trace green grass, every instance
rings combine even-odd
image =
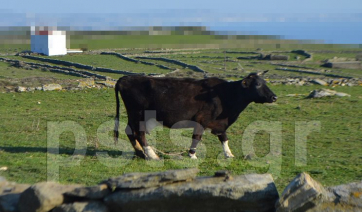
[[[311,173],[313,177],[325,185],[335,185],[362,179],[362,158],[360,152],[362,148],[362,123],[359,115],[362,108],[361,87],[339,87],[335,90],[349,93],[353,97],[343,98],[305,99],[301,96],[297,97],[285,97],[290,93],[308,94],[315,86],[296,87],[292,86],[271,86],[272,90],[279,96],[278,103],[274,105],[251,104],[241,115],[237,122],[228,130],[231,149],[236,157],[234,160],[224,160],[222,154],[222,148],[216,137],[206,131],[199,149],[200,160],[195,161],[189,160],[185,153],[190,144],[190,130],[178,131],[172,129],[171,134],[181,133],[182,141],[170,135],[170,131],[166,128],[152,132],[149,141],[158,149],[167,153],[175,153],[184,152],[182,159],[167,155],[160,155],[165,159],[159,162],[151,162],[140,159],[128,159],[132,154],[132,148],[125,135],[121,135],[121,140],[115,147],[109,132],[113,127],[113,119],[115,112],[114,89],[92,90],[86,90],[74,92],[54,92],[12,93],[0,94],[0,112],[2,119],[0,126],[0,166],[7,166],[9,170],[0,173],[8,179],[22,183],[33,183],[46,180],[47,174],[47,124],[54,122],[73,121],[79,127],[85,131],[87,140],[86,149],[86,156],[78,155],[74,156],[71,161],[60,163],[59,180],[63,183],[80,183],[88,185],[96,184],[103,179],[129,172],[157,171],[190,167],[197,167],[201,170],[200,175],[212,175],[216,170],[225,169],[230,170],[235,174],[243,174],[251,172],[262,173],[271,172],[280,192],[296,174],[305,171]],[[269,134],[264,131],[257,132],[253,145],[256,155],[262,159],[256,164],[252,161],[244,160],[246,153],[242,142],[245,129],[256,121],[269,121],[282,124],[282,140],[280,154],[275,157],[264,158],[270,150]],[[295,166],[295,124],[299,121],[316,121],[320,123],[320,131],[310,133],[307,138],[307,165]],[[75,147],[75,137],[69,130],[60,134],[60,159],[70,159]],[[111,157],[102,162],[96,152],[107,152]],[[121,123],[126,123],[125,109],[122,104],[121,111]],[[281,159],[281,166],[277,165],[278,159]],[[277,169],[269,170],[270,165]],[[79,160],[79,164],[73,164]]]
[[[60,160],[59,179],[61,183],[78,183],[93,185],[104,179],[130,172],[144,172],[193,167],[199,167],[201,176],[212,176],[215,171],[223,169],[231,170],[235,175],[249,173],[272,173],[280,193],[298,173],[305,171],[326,186],[341,184],[362,179],[362,123],[361,119],[362,101],[361,87],[335,87],[337,91],[349,93],[352,97],[337,97],[318,99],[305,99],[306,94],[319,86],[269,86],[279,97],[277,104],[268,105],[252,104],[243,112],[236,123],[229,128],[228,133],[231,149],[236,157],[233,161],[223,159],[222,148],[217,138],[207,130],[198,149],[199,160],[195,161],[188,159],[186,152],[190,144],[191,130],[170,130],[165,128],[154,131],[148,137],[153,146],[165,153],[182,153],[182,157],[160,154],[163,160],[156,162],[139,159],[131,159],[133,151],[125,135],[121,135],[121,141],[115,146],[112,140],[113,118],[115,113],[114,89],[91,89],[80,91],[58,92],[8,93],[0,94],[0,167],[7,166],[8,171],[0,171],[0,175],[4,176],[9,180],[21,183],[33,183],[46,180],[48,171],[53,167],[47,167],[55,156]],[[249,72],[271,69],[266,78],[273,74],[289,76],[321,77],[284,71],[273,70],[278,66],[270,65],[268,61],[256,64],[249,60],[237,60],[236,58],[245,54],[225,54],[236,62],[226,62],[226,72],[224,68],[224,50],[241,51],[254,51],[258,46],[265,51],[289,51],[294,49],[329,50],[340,52],[349,49],[341,45],[300,45],[274,40],[265,42],[240,39],[227,40],[211,36],[143,36],[115,36],[108,39],[93,39],[86,37],[72,39],[71,48],[85,47],[89,49],[114,50],[132,57],[136,54],[143,54],[145,50],[159,50],[166,47],[191,48],[180,51],[170,50],[184,54],[153,55],[153,57],[164,57],[179,60],[188,64],[194,65],[223,78],[236,79],[233,75],[244,76]],[[170,72],[153,66],[137,64],[109,55],[80,55],[61,56],[53,58],[95,66],[136,72],[153,73],[165,73]],[[75,80],[79,78],[38,70],[25,70],[12,67],[5,63],[0,63],[0,82],[19,81],[31,77],[53,78],[59,80]],[[270,134],[265,131],[258,131],[252,144],[257,157],[250,161],[243,158],[248,154],[245,142],[247,129],[257,121],[265,121],[267,127],[281,126],[281,143],[270,143]],[[51,128],[50,123],[55,122],[60,124],[64,121],[73,121],[76,125],[59,134],[59,155],[46,154],[49,135],[62,127]],[[306,164],[296,165],[296,146],[295,135],[309,129],[316,129],[307,136]],[[71,131],[79,127],[85,130],[86,136],[86,156],[78,153],[72,157],[76,146],[75,137]],[[300,65],[316,68],[320,68],[320,60],[333,57],[336,53],[313,53],[314,60]],[[338,70],[330,69],[331,73],[349,76],[361,77],[360,70]],[[19,51],[29,45],[0,47],[0,52],[6,53]],[[302,121],[318,124],[314,127],[298,130],[298,124]],[[124,107],[121,104],[121,123],[126,124],[127,118]],[[184,76],[194,76],[189,69],[181,69],[180,73]],[[149,61],[175,68],[181,67],[164,62]],[[338,57],[353,57],[353,53],[338,53]],[[6,56],[10,58],[26,61],[39,62],[14,56]],[[271,150],[280,147],[272,158],[268,155]],[[116,74],[100,73],[115,78],[121,77]],[[286,94],[303,94],[295,97],[286,97]],[[108,153],[108,158],[101,157],[100,152]],[[152,49],[133,49],[139,47]],[[216,44],[209,47],[205,44]],[[300,64],[292,60],[292,64]],[[241,65],[246,71],[241,71]],[[201,58],[207,56],[215,58]]]
[[[81,79],[78,77],[72,76],[55,73],[53,72],[36,69],[29,70],[12,67],[8,64],[4,62],[0,62],[0,79],[7,79],[5,78],[17,79],[29,77],[54,77],[58,79]]]

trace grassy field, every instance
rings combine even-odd
[[[76,81],[83,78],[78,77],[59,74],[50,72],[45,70],[35,69],[22,69],[13,67],[9,64],[0,61],[0,92],[6,90],[5,86],[18,86],[33,87],[40,86],[44,84],[53,83],[57,83],[63,86],[72,85],[76,85],[79,83]]]
[[[116,146],[112,140],[113,120],[115,113],[114,89],[89,89],[78,91],[68,91],[21,93],[0,93],[0,167],[7,167],[8,171],[0,171],[0,175],[20,183],[33,183],[46,180],[48,175],[53,173],[53,168],[59,167],[59,182],[64,183],[78,183],[93,185],[104,179],[130,172],[142,172],[194,167],[199,167],[201,176],[212,175],[216,170],[227,169],[235,174],[256,173],[272,173],[280,192],[299,173],[305,171],[309,173],[324,185],[336,185],[362,179],[362,97],[361,86],[331,88],[351,95],[351,97],[335,97],[319,99],[305,99],[306,95],[312,90],[322,86],[303,86],[269,85],[279,98],[277,104],[251,104],[241,115],[236,123],[229,128],[230,147],[236,157],[231,160],[224,159],[221,145],[217,138],[207,130],[198,149],[199,160],[190,160],[187,155],[187,150],[191,142],[191,130],[171,130],[159,127],[148,136],[150,143],[159,151],[162,161],[145,161],[138,158],[132,159],[133,150],[125,135],[121,135],[121,140]],[[227,51],[255,51],[256,47],[263,48],[263,52],[286,51],[302,48],[314,52],[312,61],[305,62],[296,60],[296,54],[289,54],[291,59],[288,64],[326,70],[333,74],[362,78],[362,70],[332,69],[321,67],[322,62],[335,56],[352,59],[360,52],[359,48],[349,48],[339,45],[302,45],[274,40],[266,42],[233,38],[229,39],[215,36],[149,36],[113,36],[103,39],[92,37],[74,37],[71,43],[71,48],[87,48],[91,50],[116,51],[131,57],[140,56],[162,57],[179,60],[188,64],[197,66],[210,73],[223,78],[235,80],[252,72],[269,69],[270,71],[265,78],[280,77],[298,77],[317,78],[325,76],[274,70],[278,67],[269,61],[241,60],[236,58],[247,54],[223,53]],[[37,69],[29,70],[13,67],[0,61],[0,86],[38,86],[44,83],[77,83],[78,78]],[[100,67],[143,73],[155,73],[164,74],[171,71],[126,61],[111,55],[80,54],[55,57],[52,58]],[[203,74],[196,74],[189,69],[169,63],[152,60],[143,60],[181,70],[175,75],[202,78]],[[0,46],[0,53],[4,54],[29,49],[29,44]],[[252,145],[255,155],[246,144],[248,134],[254,125],[266,130],[257,131]],[[51,148],[51,135],[59,131],[59,148]],[[127,122],[127,116],[123,105],[121,105],[121,126]],[[85,144],[81,147],[77,136],[84,131],[86,136]],[[28,62],[40,62],[16,56],[1,56]],[[269,133],[269,125],[279,137],[275,141]],[[99,72],[116,79],[123,75]],[[52,151],[59,151],[59,154],[47,154],[47,146]],[[182,49],[163,49],[175,46]],[[303,140],[301,135],[306,136],[306,144]],[[287,94],[300,94],[293,97]],[[321,50],[334,52],[317,52]]]
[[[362,124],[360,115],[362,108],[361,87],[339,87],[335,90],[349,93],[353,97],[345,98],[305,99],[303,95],[318,87],[270,86],[279,97],[277,104],[268,105],[252,104],[243,113],[236,123],[228,130],[231,148],[236,158],[232,160],[223,159],[222,148],[216,137],[209,132],[205,133],[199,152],[200,159],[196,161],[190,160],[186,155],[186,151],[190,143],[191,130],[181,130],[158,129],[151,134],[151,143],[159,150],[166,153],[182,153],[182,157],[160,154],[164,160],[156,162],[145,161],[141,159],[130,159],[132,155],[132,148],[124,136],[122,141],[114,145],[111,136],[115,111],[114,90],[110,89],[63,92],[8,93],[0,95],[2,120],[0,124],[0,166],[7,166],[8,170],[0,174],[11,180],[24,183],[33,183],[47,179],[47,135],[49,123],[54,122],[61,123],[65,121],[73,121],[79,127],[85,131],[87,140],[85,157],[81,154],[72,157],[75,147],[75,135],[68,130],[61,133],[59,137],[59,180],[63,183],[80,183],[90,185],[95,184],[103,179],[129,172],[135,172],[154,171],[190,167],[198,167],[201,171],[200,175],[211,175],[216,171],[222,169],[230,170],[235,174],[241,174],[250,172],[265,173],[272,173],[280,191],[298,173],[305,171],[311,173],[313,177],[325,185],[334,185],[362,179],[362,159],[361,155],[362,143]],[[245,160],[246,153],[242,143],[244,131],[250,124],[255,124],[256,120],[281,124],[282,139],[279,154],[272,156],[268,155],[275,143],[270,144],[269,134],[264,131],[257,132],[253,145],[256,155],[261,160]],[[319,123],[320,129],[309,134],[307,138],[306,164],[299,166],[295,165],[295,125],[301,121],[313,121]],[[126,123],[126,114],[122,104],[121,111],[121,123]],[[296,97],[285,96],[292,93],[304,94]],[[105,152],[109,154],[109,158],[105,158],[100,152]],[[181,134],[181,140],[176,139],[174,134]],[[67,163],[60,161],[69,159]],[[73,163],[79,160],[78,164]]]

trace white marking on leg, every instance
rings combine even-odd
[[[147,159],[155,160],[159,160],[159,158],[155,152],[154,151],[152,147],[150,146],[146,146],[142,148],[144,149]]]
[[[193,154],[189,152],[190,153],[188,153],[190,158],[193,159],[197,159],[196,153],[193,153]]]
[[[235,157],[231,152],[231,151],[228,145],[228,140],[223,142],[222,141],[223,151],[224,149],[224,154],[226,158],[231,158]]]

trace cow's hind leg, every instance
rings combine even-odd
[[[140,157],[144,159],[146,158],[146,156],[142,147],[138,141],[136,140],[134,131],[133,131],[129,125],[128,125],[125,130],[126,133],[132,145],[135,150],[135,152],[136,156]]]
[[[225,132],[223,133],[219,135],[218,134],[218,138],[222,144],[225,157],[227,158],[231,158],[235,157],[231,152],[231,151],[228,145],[228,139],[226,134]]]
[[[192,138],[192,143],[188,154],[191,159],[197,159],[196,152],[196,148],[202,137],[203,131],[204,133],[204,128],[200,125],[199,125],[195,127],[194,130]]]
[[[145,133],[144,131],[139,131],[141,132],[136,133],[136,140],[138,140],[142,147],[146,156],[146,159],[154,160],[158,160],[160,159],[157,154],[156,154],[151,146],[149,146],[146,140]]]

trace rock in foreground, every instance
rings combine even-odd
[[[24,191],[21,195],[19,201],[19,212],[45,212],[49,211],[55,207],[61,205],[64,201],[64,193],[70,191],[74,190],[75,188],[81,186],[69,185],[70,186],[63,185],[53,182],[42,182],[33,185]]]
[[[35,184],[31,186],[7,182],[5,178],[0,177],[0,212],[128,212],[176,212],[180,211],[195,212],[225,212],[262,212],[266,211],[289,212],[327,212],[362,211],[362,181],[333,187],[325,188],[306,173],[299,174],[285,189],[280,199],[271,174],[253,174],[233,176],[227,171],[217,171],[213,177],[196,177],[199,169],[184,169],[182,170],[169,170],[164,172],[144,173],[129,173],[103,181],[101,184],[87,187],[79,185],[63,185],[52,182],[44,182]]]
[[[299,175],[287,186],[282,195],[276,204],[276,211],[279,212],[293,211],[320,212],[344,212],[349,211],[353,212],[362,211],[362,181],[328,188],[325,189],[321,184],[314,180],[306,172]]]
[[[310,177],[311,176],[305,173],[301,173],[295,178],[292,181],[285,189],[282,194],[279,200],[276,204],[277,212],[298,211],[306,211],[310,209],[319,204],[322,200],[326,198],[326,192],[322,185],[321,185]]]
[[[125,211],[129,212],[136,211],[156,211],[160,212],[173,211],[189,211],[187,212],[198,211],[216,212],[223,211],[274,211],[274,204],[278,197],[278,193],[271,175],[267,174],[260,175],[258,174],[248,174],[250,175],[237,176],[230,179],[223,177],[208,177],[198,178],[190,182],[169,184],[159,187],[155,187],[143,189],[131,190],[126,189],[117,191],[104,199],[111,211]]]
[[[190,169],[176,170],[169,170],[164,172],[148,173],[131,173],[125,174],[119,177],[113,178],[107,179],[109,180],[102,182],[106,184],[111,188],[124,189],[131,189],[146,188],[160,186],[172,183],[185,181],[189,181],[195,179],[199,170],[195,168]]]

